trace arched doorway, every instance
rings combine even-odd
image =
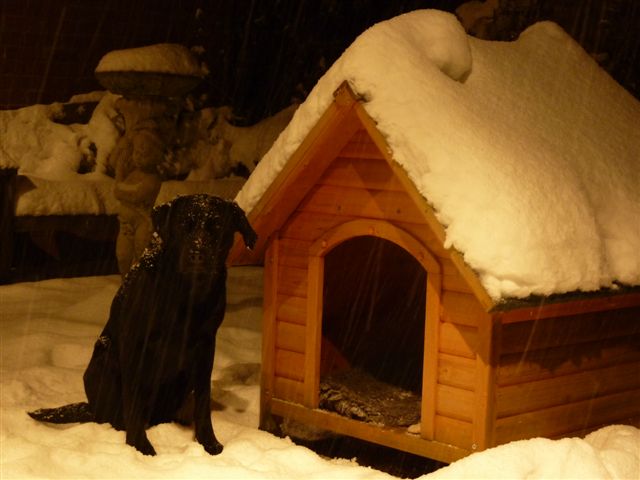
[[[435,372],[424,372],[424,365],[435,365],[437,354],[436,338],[439,312],[441,274],[440,265],[424,246],[410,234],[388,222],[362,219],[345,223],[327,232],[309,248],[307,329],[305,371],[305,403],[312,408],[318,408],[321,377],[339,370],[362,370],[378,380],[409,391],[422,398],[418,405],[421,415],[421,435],[425,438],[432,437],[435,406]]]

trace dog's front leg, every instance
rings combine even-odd
[[[126,443],[134,447],[144,455],[156,455],[155,449],[150,442],[147,437],[145,429],[148,420],[145,414],[149,407],[144,405],[144,399],[148,398],[143,390],[140,386],[140,381],[123,374],[123,402],[124,418],[126,434]]]
[[[195,381],[195,399],[194,418],[196,439],[210,455],[216,455],[222,452],[223,448],[222,444],[216,438],[214,432],[211,417],[211,375],[215,353],[215,336],[206,348],[201,348],[196,366]]]

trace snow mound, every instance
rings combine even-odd
[[[80,178],[78,171],[82,161],[96,163],[96,170],[100,173],[104,173],[108,155],[120,135],[111,120],[116,115],[114,103],[119,96],[110,93],[100,92],[100,100],[94,111],[88,124],[77,124],[65,125],[52,121],[62,108],[62,104],[36,105],[14,110],[0,111],[0,168],[18,168],[20,174],[33,175],[54,180],[71,180]],[[82,177],[104,179],[102,175],[89,174]]]
[[[203,77],[204,73],[195,57],[186,46],[176,44],[164,43],[141,47],[111,51],[103,56],[95,70],[97,72],[120,72],[125,71],[163,73]]]
[[[394,157],[434,209],[446,232],[446,246],[460,250],[467,264],[475,270],[487,292],[496,302],[508,298],[614,288],[619,284],[640,285],[640,113],[640,103],[608,76],[561,28],[547,21],[531,26],[514,42],[489,42],[466,36],[453,14],[421,9],[375,25],[358,37],[320,80],[235,200],[247,211],[251,211],[281,169],[333,100],[333,93],[345,79],[364,100],[363,106],[385,137]]]
[[[271,479],[393,479],[390,475],[360,466],[354,461],[323,458],[291,441],[258,430],[260,401],[259,374],[263,281],[263,268],[235,267],[229,269],[228,291],[230,302],[225,319],[218,333],[218,345],[213,375],[214,399],[219,406],[213,413],[216,433],[226,447],[220,456],[209,456],[195,440],[193,429],[175,424],[163,424],[149,430],[148,434],[159,454],[154,457],[144,456],[125,443],[125,433],[104,424],[74,424],[54,426],[33,421],[25,412],[32,409],[84,400],[82,375],[95,341],[108,317],[110,303],[120,283],[120,276],[69,278],[0,286],[0,398],[0,446],[0,478],[40,479],[45,478],[135,478],[174,479],[178,478]],[[617,425],[600,429],[584,438],[568,438],[559,440],[535,439],[515,442],[469,456],[435,472],[419,477],[424,480],[449,478],[536,479],[588,478],[593,479],[640,479],[640,430],[629,426]]]
[[[389,22],[385,22],[378,25],[372,31],[364,33],[360,41],[366,44],[369,40],[366,35],[377,37],[388,36],[391,44],[397,35],[398,31],[402,31],[402,36],[397,38],[398,47],[409,53],[409,57],[425,64],[431,63],[453,80],[463,81],[471,71],[472,65],[472,58],[468,38],[462,25],[453,19],[451,15],[444,12],[434,10],[429,13],[428,26],[420,22],[413,21],[413,15],[402,15]],[[375,38],[371,41],[380,42],[382,38]]]
[[[640,430],[631,426],[615,425],[603,428],[583,438],[567,438],[556,440],[537,438],[509,443],[462,459],[442,469],[427,476],[427,478],[436,480],[445,479],[566,479],[589,478],[629,479],[638,477],[640,462]]]

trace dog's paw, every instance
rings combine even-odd
[[[139,451],[144,455],[149,456],[155,456],[156,452],[154,448],[148,441],[146,445],[136,446],[135,448]]]
[[[220,454],[223,450],[224,446],[220,443],[221,442],[215,441],[212,443],[203,444],[205,451],[211,455],[216,455]]]
[[[147,438],[136,441],[135,444],[127,442],[127,443],[135,448],[144,455],[151,456],[155,456],[156,452],[154,448]]]

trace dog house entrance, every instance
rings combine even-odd
[[[341,243],[325,255],[324,271],[320,393],[320,407],[351,418],[391,426],[408,426],[420,422],[420,398],[422,383],[427,272],[415,258],[401,247],[388,240],[372,236],[359,236]]]

